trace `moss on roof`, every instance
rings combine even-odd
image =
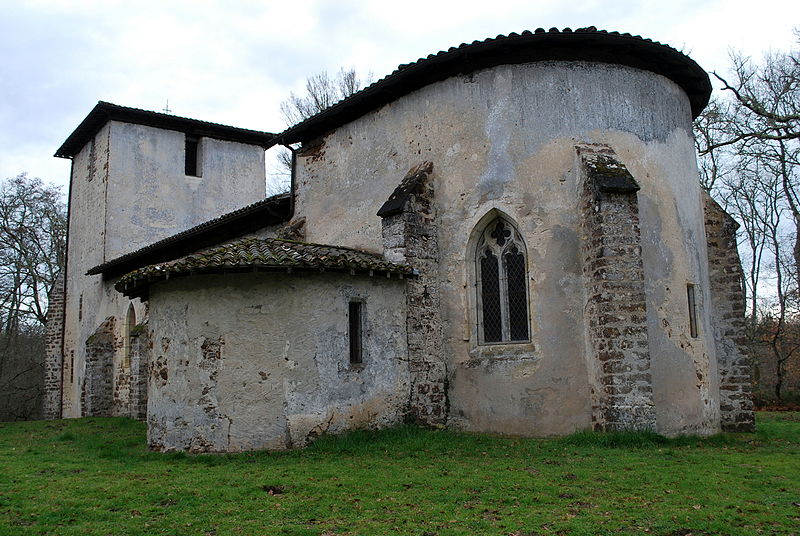
[[[172,275],[191,275],[197,273],[217,273],[221,271],[286,270],[315,270],[360,273],[374,272],[405,275],[414,275],[411,267],[390,262],[379,255],[349,248],[270,238],[249,237],[213,247],[170,261],[146,266],[124,275],[116,284],[115,288],[129,297],[145,297],[151,282],[167,279]]]

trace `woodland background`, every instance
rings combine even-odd
[[[758,407],[800,407],[800,33],[795,29],[796,49],[766,53],[763,58],[752,58],[732,53],[728,69],[710,73],[720,87],[703,113],[693,122],[701,184],[739,224],[738,241],[746,300],[747,338],[753,365],[754,392]],[[40,419],[43,389],[44,330],[47,318],[48,296],[64,264],[67,225],[65,195],[59,188],[24,173],[0,181],[0,421]],[[332,75],[322,73],[309,77],[302,95],[291,94],[280,109],[287,127],[324,109],[371,82],[371,73],[362,81],[353,69],[343,69]],[[272,195],[287,188],[285,165],[290,165],[290,156],[287,150],[277,157],[284,169],[276,171],[267,188]]]

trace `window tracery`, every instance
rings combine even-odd
[[[499,216],[487,226],[479,237],[476,249],[476,276],[478,332],[479,342],[486,344],[508,342],[525,342],[529,340],[527,273],[524,241],[516,228]]]

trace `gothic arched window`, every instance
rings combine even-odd
[[[478,239],[476,250],[476,275],[478,335],[480,343],[525,342],[529,340],[528,294],[527,289],[527,273],[524,242],[516,228],[502,218],[498,217],[485,227]]]

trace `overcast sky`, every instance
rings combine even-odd
[[[376,80],[390,73],[397,66],[464,42],[535,28],[595,26],[648,37],[684,51],[708,71],[727,71],[730,48],[757,58],[768,50],[787,50],[797,44],[791,28],[800,26],[800,0],[663,0],[653,1],[573,0],[569,2],[545,0],[466,1],[406,0],[402,2],[209,0],[176,1],[0,0],[0,179],[24,173],[66,186],[69,178],[69,160],[52,158],[53,153],[99,100],[161,112],[168,101],[173,114],[264,131],[281,131],[285,126],[279,117],[279,104],[291,91],[300,92],[307,75],[352,66],[360,73],[372,72]]]

